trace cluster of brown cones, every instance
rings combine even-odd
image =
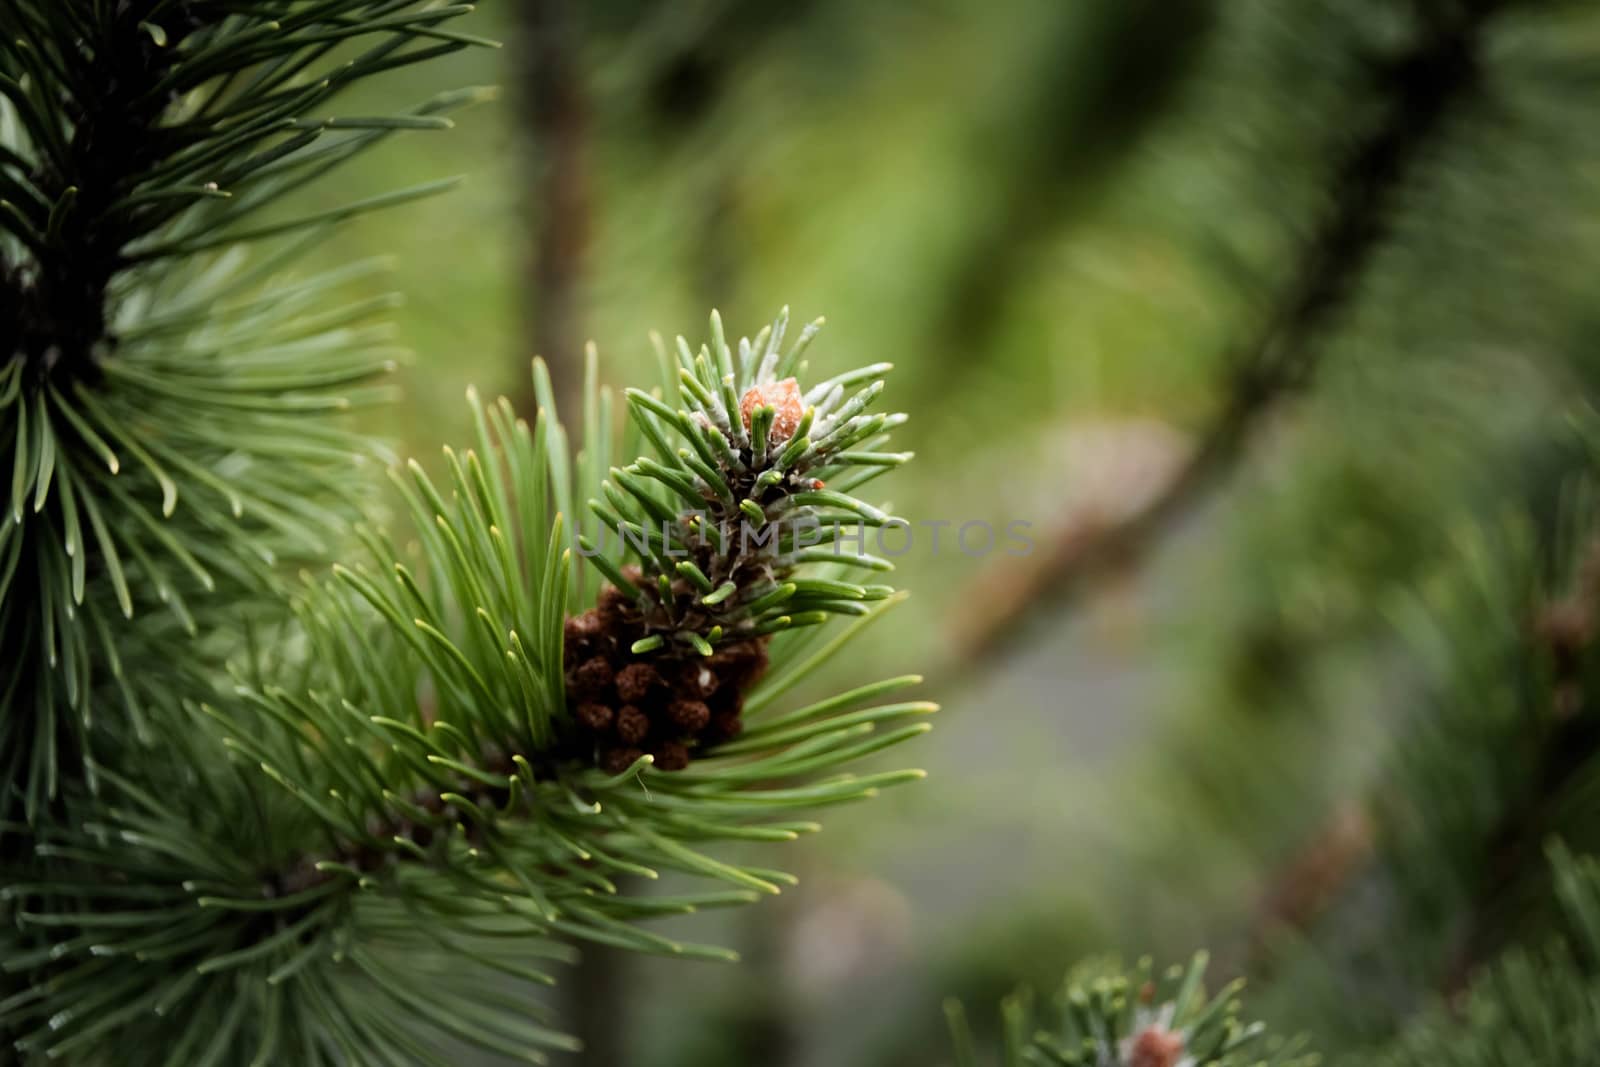
[[[637,656],[630,647],[646,631],[621,593],[607,586],[594,609],[566,619],[564,657],[567,698],[578,742],[592,750],[596,764],[610,773],[619,773],[648,752],[659,770],[682,770],[697,752],[740,733],[744,694],[767,667],[766,639],[744,640],[723,645],[707,658],[687,646],[669,646]]]

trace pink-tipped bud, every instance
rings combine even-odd
[[[1185,1051],[1185,1042],[1181,1034],[1169,1031],[1159,1026],[1150,1026],[1134,1037],[1127,1047],[1126,1060],[1128,1067],[1177,1067]]]
[[[775,417],[768,435],[769,443],[776,444],[790,440],[798,427],[804,414],[803,400],[797,381],[791,377],[778,382],[757,385],[746,391],[740,401],[740,411],[745,426],[749,429],[754,412],[765,405],[775,409]]]

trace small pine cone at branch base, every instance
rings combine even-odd
[[[570,668],[591,658],[600,651],[603,638],[603,629],[597,614],[591,612],[569,617],[565,621],[563,637],[563,662]]]
[[[703,730],[710,722],[711,714],[709,707],[701,701],[679,699],[672,702],[668,707],[668,714],[672,722],[686,734],[696,734]]]
[[[650,719],[637,707],[630,704],[621,708],[616,715],[616,734],[623,742],[630,745],[638,745],[650,734]]]
[[[690,763],[690,753],[688,747],[680,741],[663,741],[651,749],[655,767],[667,771],[684,770]]]
[[[616,717],[615,711],[607,705],[593,702],[585,702],[577,705],[574,715],[579,724],[592,733],[603,733],[611,727]]]
[[[767,669],[767,638],[736,641],[717,647],[711,656],[703,656],[687,646],[672,644],[649,653],[635,654],[630,650],[643,631],[624,598],[607,586],[594,609],[566,620],[564,635],[565,679],[571,723],[571,751],[576,758],[591,759],[609,773],[620,773],[648,751],[657,770],[685,769],[695,754],[741,733],[744,695]]]
[[[616,588],[608,585],[602,589],[594,609],[595,627],[599,632],[613,641],[622,641],[628,643],[642,636],[644,632],[626,596]],[[625,568],[624,574],[631,580],[638,581],[642,574],[637,566]]]
[[[683,699],[704,701],[716,691],[719,684],[719,676],[702,660],[687,663],[678,673],[674,682],[674,692]]]
[[[630,664],[617,673],[615,677],[616,692],[619,698],[631,704],[644,704],[650,699],[651,695],[664,688],[666,684],[659,671],[647,663],[636,662]]]
[[[573,690],[580,694],[602,695],[611,687],[615,679],[615,675],[611,665],[604,656],[592,656],[581,663],[573,673]]]
[[[768,665],[768,657],[766,639],[740,641],[718,649],[707,661],[710,668],[722,681],[733,683],[733,688],[741,693],[755,683],[765,672]]]
[[[617,747],[604,750],[599,759],[599,767],[609,774],[620,774],[628,769],[631,765],[645,754],[642,749],[635,747]]]

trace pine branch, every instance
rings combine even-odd
[[[99,47],[58,48],[68,12],[17,6],[4,28],[11,113],[27,128],[35,155],[27,172],[15,166],[6,183],[13,193],[6,229],[29,254],[6,267],[9,312],[0,323],[0,348],[26,365],[30,376],[88,377],[111,342],[106,323],[111,280],[125,267],[123,248],[147,231],[145,220],[160,201],[128,201],[142,175],[166,155],[193,141],[159,127],[170,100],[159,88],[172,72],[187,37],[207,30],[218,14],[147,0],[106,13],[91,38]]]
[[[215,622],[265,621],[278,611],[281,566],[323,561],[362,500],[349,472],[375,449],[330,419],[387,395],[376,383],[401,356],[377,319],[391,300],[339,301],[338,291],[375,263],[292,282],[283,273],[341,220],[442,189],[434,184],[320,213],[263,224],[257,218],[294,191],[398,130],[446,128],[446,113],[478,98],[475,92],[445,94],[404,115],[327,117],[337,95],[363,78],[477,43],[443,27],[471,9],[396,0],[250,0],[225,4],[147,0],[110,4],[17,0],[0,13],[0,469],[11,477],[7,521],[0,525],[0,641],[18,653],[0,664],[0,814],[36,822],[68,782],[89,773],[84,755],[154,743],[153,721],[208,691],[230,650]],[[165,673],[126,671],[125,664],[163,655],[176,631],[192,652],[180,669]],[[270,252],[247,261],[241,246],[267,242]]]
[[[1139,512],[1108,527],[1086,530],[1073,525],[1041,548],[1043,556],[1023,567],[982,575],[983,595],[969,599],[983,610],[964,618],[956,641],[966,663],[986,662],[997,648],[1041,617],[1072,604],[1105,577],[1134,567],[1165,535],[1224,481],[1245,455],[1253,433],[1269,414],[1308,385],[1326,348],[1326,342],[1383,245],[1394,202],[1408,175],[1437,139],[1450,114],[1472,95],[1478,84],[1477,50],[1492,18],[1507,4],[1497,0],[1443,5],[1420,25],[1415,43],[1403,57],[1373,72],[1386,91],[1384,119],[1352,152],[1332,184],[1332,209],[1303,247],[1290,282],[1271,311],[1231,358],[1223,402],[1189,459]]]
[[[732,404],[702,397],[710,365],[734,359],[714,318],[712,347],[681,365],[679,407],[636,391],[632,427],[659,457],[615,470],[607,397],[596,389],[578,456],[548,405],[530,427],[504,402],[475,406],[476,449],[446,455],[447,483],[437,484],[415,464],[394,478],[416,521],[412,549],[365,530],[366,556],[296,596],[299,653],[241,674],[235,693],[201,704],[176,756],[187,770],[183,789],[164,792],[104,767],[106,799],[40,832],[37,863],[3,871],[20,938],[11,968],[28,982],[0,1006],[0,1021],[24,1052],[54,1055],[104,1047],[100,1019],[138,1017],[167,1045],[189,1032],[220,981],[244,1004],[216,1038],[221,1054],[261,1061],[285,1034],[304,1034],[303,1063],[438,1062],[441,1035],[532,1063],[572,1042],[514,1012],[485,1010],[481,989],[459,978],[464,959],[534,983],[544,982],[551,945],[569,939],[674,956],[731,959],[726,950],[678,942],[640,926],[645,918],[751,902],[793,881],[782,872],[717,858],[708,850],[724,840],[782,842],[819,829],[801,810],[862,799],[922,776],[918,771],[855,771],[860,762],[925,732],[929,703],[880,701],[920,680],[896,677],[778,713],[776,699],[899,599],[855,594],[784,534],[743,544],[719,525],[756,509],[777,522],[847,511],[840,529],[877,512],[844,492],[901,458],[872,450],[889,418],[863,413],[886,367],[867,368],[815,386],[799,410],[800,351],[782,351],[782,323],[739,346],[739,368],[722,377]],[[673,516],[649,535],[591,558],[618,585],[602,588],[597,612],[573,563],[564,517],[609,468],[604,519],[641,527],[657,507]],[[654,714],[624,767],[581,710],[604,690]],[[603,639],[662,690],[632,694],[620,676],[603,685],[567,652]],[[698,880],[683,893],[624,894],[620,876],[656,881],[666,871]],[[820,648],[817,627],[796,625],[796,604],[812,614],[857,616]],[[771,672],[761,676],[718,657],[770,644]],[[718,707],[718,732],[678,718],[678,705],[702,699]],[[71,1010],[90,988],[104,990],[103,1012]],[[817,474],[842,487],[818,498]],[[441,978],[423,997],[419,973]]]
[[[1269,1038],[1264,1025],[1241,1023],[1237,998],[1244,981],[1232,982],[1210,997],[1202,985],[1208,959],[1202,952],[1186,967],[1175,966],[1157,976],[1146,958],[1129,974],[1084,967],[1068,978],[1042,1018],[1036,1011],[1031,993],[1023,990],[1003,1002],[1004,1066],[1051,1065],[1067,1067],[1315,1067],[1322,1057],[1306,1052],[1302,1042]],[[960,1003],[949,1001],[945,1011],[955,1041],[957,1067],[979,1067],[976,1044]]]
[[[352,272],[284,283],[277,273],[343,219],[440,190],[437,182],[299,219],[262,220],[281,198],[397,129],[433,129],[476,94],[446,94],[405,115],[324,118],[319,110],[354,80],[478,42],[443,26],[468,8],[403,0],[240,0],[220,7],[161,0],[108,7],[26,1],[7,9],[24,43],[3,42],[0,177],[21,196],[3,215],[7,359],[0,367],[13,522],[0,526],[0,627],[28,656],[6,664],[0,871],[0,1031],[24,1060],[108,1061],[127,1048],[165,1049],[169,1063],[443,1063],[453,1042],[536,1063],[573,1043],[529,1008],[486,994],[463,960],[537,986],[567,940],[721,960],[731,953],[663,938],[639,921],[776,894],[789,875],[710,854],[721,840],[783,842],[819,828],[800,809],[867,798],[921,772],[855,770],[866,759],[924,732],[928,703],[881,701],[920,679],[896,677],[777,714],[774,701],[900,598],[845,574],[889,566],[838,544],[889,517],[852,493],[909,458],[880,448],[903,416],[869,413],[889,366],[876,364],[800,390],[814,324],[785,350],[786,315],[734,351],[713,314],[711,343],[695,355],[681,339],[665,393],[630,392],[631,433],[619,443],[592,357],[583,442],[573,456],[541,365],[535,387],[544,410],[531,428],[501,404],[475,407],[477,451],[449,454],[442,488],[417,467],[395,479],[417,522],[412,541],[361,528],[359,558],[295,589],[283,619],[284,564],[323,568],[361,502],[360,439],[315,421],[373,396],[368,383],[395,358],[369,320],[387,301],[329,308],[322,299]],[[704,881],[677,895],[624,895],[619,875],[654,880],[665,870]],[[101,311],[70,337],[53,317],[87,288]],[[125,721],[91,723],[108,673],[125,695]],[[190,653],[171,670],[122,670],[122,654],[167,660],[180,646]],[[106,160],[106,143],[138,135],[137,152]],[[252,263],[238,246],[293,237]],[[572,564],[573,539],[609,588]],[[112,639],[111,607],[137,623]],[[841,615],[854,622],[824,641],[821,625]],[[618,469],[610,456],[655,452]]]

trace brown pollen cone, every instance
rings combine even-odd
[[[648,629],[636,606],[609,585],[602,592],[595,608],[567,620],[564,631],[565,681],[572,728],[568,740],[574,755],[582,754],[610,773],[620,773],[647,751],[660,770],[682,770],[698,752],[741,733],[744,693],[763,675],[768,661],[765,638],[731,641],[718,646],[710,657],[676,642],[648,653],[634,654],[631,647]]]
[[[630,745],[636,745],[643,741],[650,731],[650,719],[638,707],[631,705],[624,705],[616,715],[616,733],[623,742]]]
[[[605,750],[600,759],[599,764],[602,770],[609,774],[621,774],[639,758],[644,755],[643,750],[635,747],[618,747]]]
[[[675,677],[673,686],[675,694],[684,699],[703,700],[710,696],[716,691],[720,680],[718,676],[702,658],[697,658],[687,663],[680,669]]]
[[[709,707],[701,701],[680,699],[672,701],[668,706],[667,711],[671,720],[683,733],[691,735],[696,734],[705,728],[710,722],[711,714]]]
[[[734,688],[741,692],[755,683],[766,671],[768,664],[766,639],[753,639],[733,643],[718,648],[706,663],[719,678],[734,682]]]
[[[603,640],[603,629],[597,616],[593,611],[566,618],[563,635],[563,661],[570,671],[572,666],[586,661],[599,651]]]
[[[620,699],[629,703],[640,704],[645,703],[653,692],[663,687],[665,683],[659,672],[651,665],[641,662],[634,662],[618,671],[615,678],[617,694]]]
[[[593,702],[585,702],[577,705],[574,714],[578,722],[591,732],[602,733],[609,729],[616,717],[614,710],[609,705]]]
[[[591,656],[580,664],[572,674],[574,684],[573,688],[580,694],[603,696],[611,686],[614,680],[614,671],[609,661],[604,656]]]
[[[661,770],[671,771],[684,770],[690,763],[690,753],[688,747],[680,741],[663,741],[652,748],[651,753],[654,759],[654,765]]]

